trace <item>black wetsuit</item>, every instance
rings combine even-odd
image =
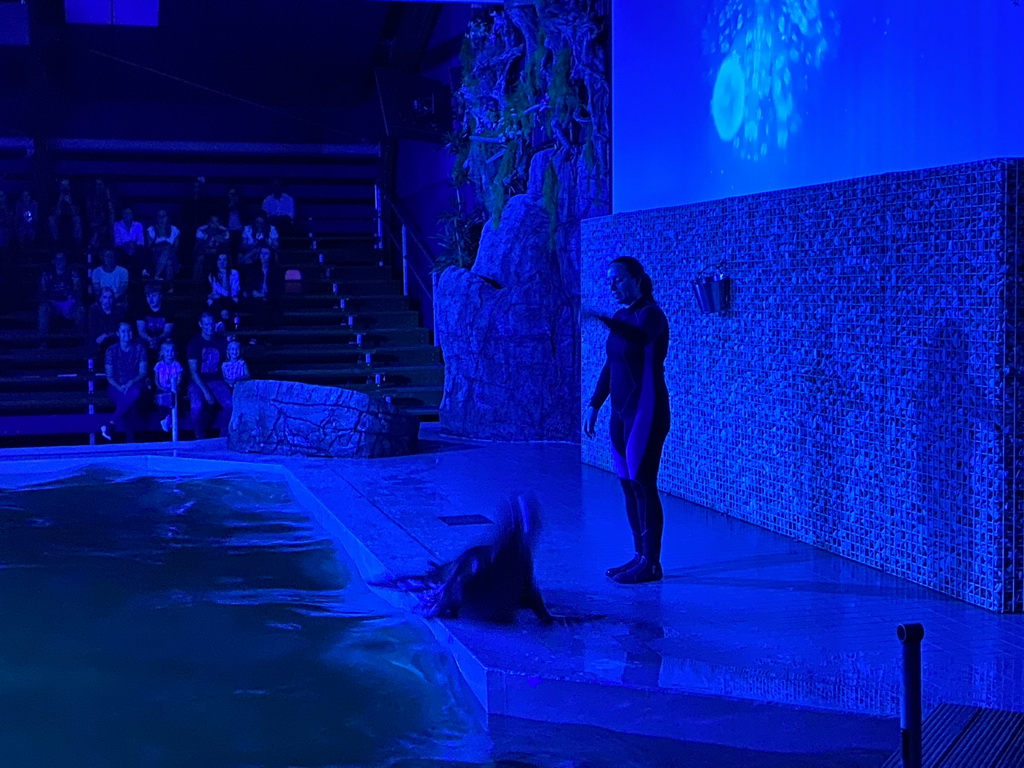
[[[600,318],[610,329],[607,345],[607,359],[590,402],[591,407],[599,408],[610,395],[612,409],[610,427],[614,464],[626,496],[627,511],[637,554],[643,554],[648,563],[659,563],[663,525],[663,512],[657,490],[657,480],[662,450],[670,425],[669,403],[664,374],[664,362],[667,355],[669,336],[667,319],[653,299],[644,297],[627,308],[619,309],[612,318]]]

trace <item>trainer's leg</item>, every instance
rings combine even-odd
[[[657,485],[657,480],[663,446],[668,431],[666,423],[664,428],[655,430],[648,436],[648,441],[632,480],[634,493],[636,498],[642,557],[633,567],[616,575],[615,580],[620,583],[631,584],[657,581],[662,578],[662,570],[660,561],[664,523],[664,514]]]
[[[634,482],[627,478],[620,478],[620,484],[623,490],[628,521],[632,535],[634,551],[634,555],[632,559],[623,565],[610,568],[606,571],[606,575],[613,578],[618,574],[628,570],[637,565],[641,557],[643,548],[638,506]]]

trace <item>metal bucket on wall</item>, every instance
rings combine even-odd
[[[716,274],[696,277],[692,282],[698,305],[702,313],[718,313],[724,311],[727,307],[729,295],[729,287],[730,279],[722,273],[716,271]]]

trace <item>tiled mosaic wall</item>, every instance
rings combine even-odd
[[[667,369],[673,424],[662,461],[663,490],[996,611],[1024,612],[1024,508],[1024,458],[1018,434],[1017,381],[1022,358],[1015,329],[1024,329],[1024,284],[1018,250],[1024,236],[1024,209],[1018,217],[1018,175],[1024,182],[1024,161],[998,160],[895,174],[672,208],[585,220],[582,259],[583,306],[612,310],[605,274],[610,257],[631,254],[646,264],[672,332]],[[702,267],[721,262],[733,283],[729,311],[716,315],[700,315],[689,283]],[[583,398],[588,400],[604,358],[605,333],[597,322],[583,323]],[[583,440],[583,461],[611,469],[608,439]],[[601,435],[607,431],[608,406],[602,409]]]

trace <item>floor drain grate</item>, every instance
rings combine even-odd
[[[467,525],[474,525],[493,524],[493,521],[483,515],[477,514],[468,514],[470,515],[440,516],[438,519],[450,526]]]

